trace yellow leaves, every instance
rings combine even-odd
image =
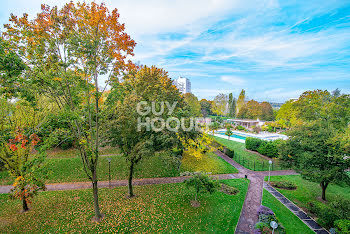
[[[56,78],[53,78],[53,80],[58,81],[62,81],[62,78],[58,77],[54,77]]]

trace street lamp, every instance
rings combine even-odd
[[[272,234],[273,234],[275,229],[278,227],[278,223],[274,221],[272,221],[271,220],[270,225],[273,229]]]
[[[271,171],[272,160],[269,160],[269,172],[268,183],[270,183],[270,179]]]
[[[112,158],[107,158],[107,159],[109,166],[109,188],[111,188],[111,179],[110,166]]]

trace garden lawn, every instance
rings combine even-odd
[[[320,199],[321,195],[321,189],[318,183],[311,182],[307,180],[302,179],[301,175],[290,175],[286,176],[271,176],[271,181],[291,181],[297,185],[297,189],[295,190],[276,189],[300,207],[306,210],[308,201],[311,201],[318,204],[322,206],[322,205],[327,206],[327,203],[323,203]],[[326,198],[328,202],[336,200],[338,196],[348,200],[350,200],[350,186],[345,186],[343,187],[338,185],[330,184],[326,191]],[[264,179],[267,180],[267,178]]]
[[[78,155],[74,158],[48,158],[45,162],[49,171],[48,176],[47,183],[77,182],[89,181],[83,169],[81,158]],[[162,159],[162,155],[156,154],[155,156],[144,159],[135,167],[134,178],[168,177],[176,176],[179,174],[175,167],[168,166]],[[118,180],[127,179],[128,169],[126,161],[124,157],[120,155],[114,155],[112,156],[100,156],[98,163],[98,179],[101,181],[107,181],[109,176],[108,171],[108,163],[107,158],[111,158],[111,180]],[[0,184],[13,184],[13,178],[9,176],[7,171],[0,172]]]
[[[75,157],[66,157],[61,151],[62,158],[48,158],[45,162],[49,171],[48,178],[45,183],[76,182],[89,181],[84,171],[80,156],[76,155]],[[154,156],[143,159],[136,165],[134,173],[134,178],[174,177],[180,175],[180,173],[174,165],[166,162],[167,155],[166,151],[161,153],[158,153]],[[182,162],[181,171],[198,171],[211,172],[214,174],[220,174],[237,173],[238,170],[222,159],[215,154],[205,155],[199,160],[191,156],[185,154]],[[101,181],[108,181],[108,163],[107,158],[111,158],[111,180],[118,180],[127,179],[128,173],[128,168],[125,158],[121,155],[112,155],[108,156],[100,156],[98,163],[98,179]],[[0,185],[9,185],[13,183],[14,179],[10,177],[7,171],[0,171]],[[67,152],[71,155],[71,150]]]
[[[287,208],[272,195],[266,190],[264,189],[263,193],[262,204],[263,205],[270,208],[275,214],[280,223],[284,226],[287,234],[301,233],[306,234],[310,233],[310,234],[314,233],[308,226],[295,215]]]
[[[188,154],[187,152],[184,152],[181,166],[180,168],[181,172],[189,171],[193,172],[194,171],[200,171],[215,174],[225,174],[238,173],[238,170],[234,167],[218,156],[216,154],[212,153],[208,154],[204,154],[201,158],[197,158]]]
[[[237,142],[222,138],[214,136],[215,140],[235,152],[235,156],[233,159],[238,163],[247,168],[251,170],[260,171],[265,171],[269,170],[269,160],[259,156],[258,154],[255,154],[246,150],[245,145],[244,143]],[[274,165],[273,170],[281,170],[284,168],[281,168],[278,164],[278,160],[274,159]],[[255,163],[255,168],[254,166]]]
[[[224,180],[227,185],[237,187],[240,191],[237,195],[229,195],[219,192],[211,194],[200,194],[199,199],[201,205],[198,209],[190,206],[190,201],[193,197],[193,191],[186,189],[185,184],[171,184],[135,186],[135,192],[137,196],[131,199],[126,198],[127,188],[121,187],[110,189],[100,189],[100,207],[105,216],[101,223],[97,224],[90,221],[94,214],[93,210],[92,193],[90,189],[82,190],[40,192],[30,205],[30,211],[26,213],[19,213],[22,204],[17,200],[9,200],[6,194],[0,195],[0,229],[4,233],[61,233],[70,232],[95,233],[99,232],[120,233],[209,233],[233,233],[239,218],[241,209],[244,201],[249,181],[242,179]]]

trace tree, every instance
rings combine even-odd
[[[214,113],[220,116],[226,115],[227,113],[228,100],[228,96],[225,94],[220,94],[216,96],[213,101],[212,110]]]
[[[243,105],[238,114],[238,117],[241,118],[256,119],[262,116],[262,110],[260,105],[257,101],[253,100],[251,100],[249,101]]]
[[[227,126],[226,129],[225,135],[229,136],[228,137],[228,140],[231,138],[229,137],[233,135],[233,132],[231,130],[232,126]]]
[[[45,158],[44,152],[37,148],[37,144],[41,141],[35,132],[37,128],[42,122],[45,117],[38,112],[39,107],[35,107],[24,101],[19,101],[12,103],[2,98],[0,102],[0,161],[3,162],[10,175],[15,179],[11,193],[11,197],[19,199],[22,201],[23,212],[29,211],[28,203],[30,203],[30,199],[34,197],[39,190],[45,190],[44,178],[46,178],[45,167],[43,167],[43,162]],[[39,154],[33,154],[34,147],[39,150]]]
[[[291,137],[280,148],[280,153],[283,158],[289,160],[301,174],[304,178],[319,183],[322,190],[322,199],[326,201],[326,189],[330,183],[339,183],[343,182],[350,183],[350,179],[345,170],[350,167],[350,160],[345,157],[341,146],[341,142],[337,139],[338,131],[334,127],[325,121],[318,120],[320,121],[312,121],[296,127],[288,133]]]
[[[262,112],[260,118],[263,120],[270,121],[274,120],[274,112],[272,107],[270,103],[266,102],[262,102],[261,104],[260,102],[260,107]]]
[[[178,148],[182,148],[181,144],[177,138],[177,134],[181,135],[180,129],[177,129],[176,120],[171,122],[170,127],[175,130],[173,132],[161,127],[161,119],[181,117],[183,111],[184,103],[183,99],[178,91],[172,84],[171,80],[164,70],[154,67],[148,67],[144,66],[125,75],[121,82],[116,82],[112,84],[112,89],[108,98],[108,108],[104,111],[108,118],[106,121],[106,139],[110,144],[118,146],[123,154],[128,164],[129,174],[128,178],[129,198],[134,196],[132,183],[135,166],[144,158],[153,155],[156,151],[163,150],[169,150],[174,147]],[[168,102],[173,109],[161,107],[163,102]],[[140,104],[143,108],[138,111]],[[148,108],[153,106],[152,110]]]
[[[70,125],[79,148],[84,170],[87,176],[92,181],[95,215],[93,220],[99,222],[102,217],[98,203],[97,169],[100,141],[100,130],[101,106],[102,102],[101,95],[103,91],[98,84],[101,76],[107,77],[107,85],[110,80],[115,80],[121,72],[133,64],[125,62],[128,55],[132,55],[135,43],[124,31],[125,27],[118,22],[119,15],[116,8],[111,13],[104,4],[99,5],[93,2],[91,4],[81,3],[75,4],[71,2],[59,9],[55,7],[52,8],[46,5],[42,5],[42,10],[33,20],[29,20],[26,13],[21,18],[11,15],[10,24],[5,25],[6,30],[5,39],[12,44],[13,49],[25,62],[29,69],[26,76],[30,79],[31,88],[46,96],[56,103],[62,115],[69,116]]]
[[[209,127],[210,131],[211,129],[213,136],[214,134],[214,132],[220,128],[220,124],[219,123],[215,121],[216,122],[211,123],[211,125]]]
[[[232,93],[229,94],[229,99],[228,103],[229,107],[229,115],[227,116],[231,117],[235,117],[236,111],[236,99],[234,98],[233,97]]]
[[[198,117],[202,115],[201,110],[201,105],[197,98],[194,94],[190,93],[186,93],[185,95],[184,93],[184,100],[187,105],[188,108],[190,113],[191,113],[191,116],[196,117]]]
[[[212,180],[209,176],[203,173],[199,172],[196,172],[192,173],[187,173],[192,177],[184,181],[185,185],[189,188],[194,188],[195,193],[193,206],[200,206],[200,204],[198,201],[198,197],[200,193],[207,193],[205,192],[214,193],[217,189],[218,185],[216,181]]]
[[[209,101],[205,99],[202,99],[200,100],[201,110],[203,117],[207,117],[207,116],[212,114],[211,105],[212,107],[212,101]]]
[[[245,103],[245,91],[246,90],[242,89],[239,95],[236,105],[236,115],[238,115]]]

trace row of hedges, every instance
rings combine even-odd
[[[348,233],[346,232],[340,232],[346,230],[350,230],[350,219],[349,221],[350,213],[350,201],[339,196],[327,206],[322,203],[308,202],[308,210],[317,217],[317,222],[322,226],[328,228],[334,228],[338,229],[338,233]]]
[[[216,141],[215,142],[215,147],[217,147],[219,151],[220,151],[228,156],[228,157],[233,158],[234,158],[234,151],[226,147],[222,144]]]
[[[278,145],[280,141],[280,140],[271,141],[267,141],[256,138],[251,137],[247,137],[245,142],[246,148],[246,149],[259,152],[261,154],[271,158],[277,158],[278,156]]]

